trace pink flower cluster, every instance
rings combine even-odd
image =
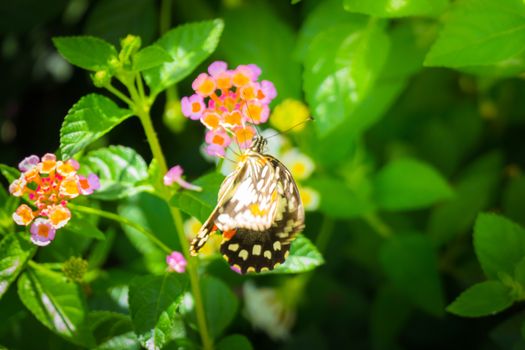
[[[173,271],[179,273],[184,273],[187,265],[187,262],[183,254],[177,251],[173,251],[171,254],[166,257],[166,262],[168,266],[168,271]]]
[[[239,66],[233,70],[229,70],[226,63],[221,61],[217,61],[208,66],[208,73],[202,73],[193,81],[192,88],[196,93],[189,97],[183,97],[181,101],[182,113],[187,117],[193,120],[200,120],[208,130],[205,137],[207,153],[213,156],[223,157],[226,149],[233,140],[243,149],[248,148],[251,144],[252,139],[256,132],[252,124],[258,124],[265,123],[269,117],[269,104],[277,95],[274,84],[265,80],[258,82],[261,71],[259,67],[253,64]]]
[[[20,205],[13,214],[14,221],[19,225],[27,226],[32,223],[30,230],[32,243],[42,246],[48,245],[54,239],[56,230],[66,225],[71,217],[71,213],[67,207],[68,201],[80,195],[88,195],[100,187],[99,180],[95,174],[91,174],[86,177],[76,174],[80,164],[73,159],[65,161],[57,161],[54,154],[49,153],[44,155],[41,160],[38,156],[33,155],[26,158],[19,164],[20,177],[11,183],[9,190],[12,195],[18,197],[26,196],[27,200],[37,209],[32,208],[26,204]]]

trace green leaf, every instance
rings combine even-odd
[[[181,190],[175,194],[171,200],[171,205],[181,209],[188,214],[198,219],[201,223],[206,220],[214,208],[217,202],[217,195],[221,184],[225,177],[219,173],[214,172],[207,174],[192,182],[194,184],[203,188],[201,192]]]
[[[308,49],[305,61],[304,84],[306,99],[310,106],[312,113],[316,118],[316,126],[320,136],[327,136],[332,131],[340,127],[353,112],[358,104],[363,100],[379,74],[386,60],[389,48],[389,41],[383,30],[383,24],[372,20],[367,23],[363,21],[337,24],[318,34],[313,40]]]
[[[155,2],[151,0],[105,0],[103,1],[95,2],[86,19],[85,32],[91,35],[102,37],[115,44],[119,43],[119,40],[130,34],[136,35],[141,37],[143,43],[150,43],[154,38],[157,32],[157,11]]]
[[[97,346],[95,349],[101,350],[104,349],[108,350],[111,349],[141,349],[137,338],[133,331],[133,325],[129,316],[119,313],[107,311],[93,311],[88,314],[88,323],[91,331],[95,337]]]
[[[95,94],[90,94],[81,98],[69,111],[65,118],[60,131],[60,150],[64,159],[70,158],[101,137],[133,114],[130,110],[120,108],[110,99],[101,95]]]
[[[92,238],[99,240],[105,240],[106,238],[103,232],[99,230],[95,224],[88,220],[80,217],[78,213],[74,213],[70,221],[68,222],[67,227],[68,231],[85,237]]]
[[[366,1],[354,0],[344,0],[344,9],[351,12],[357,12],[379,17],[395,17],[418,16],[433,16],[438,15],[445,9],[448,4],[448,0],[410,0],[406,1],[386,0],[370,0]]]
[[[28,239],[24,238],[24,233],[13,233],[5,236],[0,242],[0,298],[4,295],[11,284],[18,276],[24,268],[26,263],[33,255],[36,250],[36,246],[29,242]]]
[[[233,334],[226,337],[222,339],[217,343],[216,348],[218,350],[252,350],[253,348],[248,338],[242,335],[237,334]]]
[[[370,337],[374,349],[393,349],[397,338],[403,330],[411,315],[412,307],[405,297],[399,294],[399,292],[388,285],[379,289],[372,304],[370,319]]]
[[[503,197],[503,210],[506,216],[515,221],[525,227],[525,217],[523,214],[525,211],[525,176],[521,175],[516,177],[511,178],[504,192]]]
[[[152,45],[142,49],[136,53],[133,57],[133,71],[142,71],[148,69],[153,68],[167,62],[171,62],[172,58],[170,54],[160,46],[156,45]]]
[[[352,14],[342,10],[342,2],[339,0],[326,0],[317,3],[313,10],[309,12],[301,27],[297,41],[294,55],[298,60],[303,61],[307,53],[309,46],[316,35],[330,27],[342,23],[362,22],[366,20],[365,16],[358,14]]]
[[[61,55],[70,63],[87,70],[98,71],[98,70],[111,69],[110,61],[117,58],[118,54],[114,46],[99,38],[88,36],[79,36],[75,37],[57,37],[53,38],[53,43]]]
[[[438,172],[428,165],[417,160],[407,158],[392,161],[379,171],[374,180],[375,199],[379,207],[388,210],[406,210],[423,208],[445,199],[452,197],[453,193],[452,189],[446,181]]]
[[[172,61],[165,63],[160,66],[144,71],[144,77],[148,85],[151,89],[154,96],[168,87],[180,81],[187,76],[214,51],[218,43],[224,25],[222,20],[218,19],[214,20],[185,24],[171,30],[161,37],[155,44],[163,48],[171,55]]]
[[[108,200],[113,200],[127,197],[144,189],[136,185],[148,178],[148,168],[146,163],[142,157],[133,149],[122,146],[110,146],[108,147],[95,150],[90,152],[80,159],[82,173],[86,174],[90,173],[94,173],[98,175],[100,180],[100,189],[93,193],[93,198]]]
[[[409,235],[398,235],[391,238],[385,242],[380,252],[380,258],[383,269],[395,288],[406,296],[412,303],[430,314],[438,316],[442,314],[444,305],[444,300],[442,288],[437,269],[437,256],[429,240],[424,236],[417,234],[411,234]]]
[[[20,177],[20,171],[17,169],[4,164],[0,164],[0,174],[2,174],[10,184],[11,183]]]
[[[267,274],[300,273],[309,271],[325,263],[321,254],[310,240],[300,233],[292,243],[290,249],[290,254],[284,263],[272,270],[264,273]]]
[[[181,250],[177,236],[175,227],[169,206],[164,200],[153,194],[146,192],[142,192],[130,197],[118,207],[118,214],[136,223],[152,232],[158,239],[173,250]],[[141,252],[146,263],[148,270],[154,273],[163,273],[166,269],[166,252],[153,243],[142,233],[126,225],[121,225],[130,241],[137,250]]]
[[[265,79],[274,83],[278,94],[275,100],[277,102],[285,98],[301,99],[301,65],[292,58],[292,49],[295,44],[295,34],[289,23],[281,18],[278,14],[273,11],[273,6],[264,1],[257,1],[223,12],[225,24],[224,34],[219,47],[220,54],[227,58],[228,62],[233,68],[237,65],[253,63],[258,65],[262,71],[261,79]],[[278,33],[278,41],[275,34]]]
[[[47,270],[41,266],[35,265],[35,268],[32,267],[26,270],[20,277],[18,281],[18,293],[22,302],[41,323],[55,333],[76,344],[88,347],[92,347],[94,340],[85,323],[87,310],[84,295],[79,285],[68,281],[62,274]]]
[[[171,340],[185,336],[185,331],[184,324],[181,317],[178,313],[178,307],[181,302],[188,283],[186,276],[182,274],[172,273],[166,273],[161,276],[152,276],[152,275],[137,277],[131,281],[129,289],[129,300],[130,312],[135,331],[142,346],[148,349],[160,349]]]
[[[219,279],[208,275],[205,275],[201,281],[201,289],[203,296],[204,309],[206,310],[206,317],[210,334],[214,338],[221,334],[233,320],[236,314],[238,307],[238,301],[235,295],[227,285]],[[192,315],[194,320],[195,318],[194,313]]]
[[[451,304],[447,307],[447,311],[460,316],[469,317],[476,317],[492,315],[505,309],[512,305],[513,301],[509,288],[498,281],[486,281],[474,285],[465,291]]]
[[[468,232],[470,233],[474,222],[479,212],[487,208],[495,191],[497,190],[502,171],[503,164],[503,160],[501,155],[497,153],[490,153],[483,156],[472,164],[469,164],[458,180],[454,181],[456,184],[454,189],[456,194],[453,198],[446,202],[439,205],[434,208],[428,221],[428,226],[427,230],[429,235],[436,245],[442,245],[454,238],[457,234]]]
[[[502,65],[513,65],[518,64],[521,71],[525,66],[523,56],[524,48],[522,44],[525,40],[525,4],[520,0],[493,1],[489,0],[468,0],[455,3],[447,17],[447,19],[438,39],[428,54],[425,63],[429,66],[442,66],[455,68],[473,66]]]
[[[323,177],[319,177],[308,180],[307,184],[319,192],[321,197],[320,202],[320,211],[333,218],[355,218],[374,210],[374,204],[372,201],[369,185],[365,183],[361,186],[356,186],[356,188],[351,188],[343,181],[335,178]]]
[[[521,286],[525,288],[525,256],[516,266],[514,272],[514,276],[513,274],[514,279],[517,283],[521,284]]]
[[[486,276],[491,279],[496,279],[504,275],[513,276],[516,266],[522,259],[525,255],[525,231],[522,227],[503,217],[494,214],[484,213],[480,213],[477,218],[474,229],[474,246],[476,254]]]

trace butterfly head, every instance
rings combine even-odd
[[[267,141],[263,136],[259,135],[255,136],[255,137],[251,146],[250,149],[251,150],[258,153],[264,153],[264,151],[267,145]]]

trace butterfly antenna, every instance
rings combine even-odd
[[[310,121],[314,121],[315,119],[311,116],[309,116],[309,117],[302,121],[288,128],[283,131],[278,131],[274,134],[266,138],[268,139],[274,137],[281,134],[284,134],[297,127],[301,125]]]
[[[247,113],[250,120],[255,129],[258,136],[260,136],[260,133],[258,128],[254,121],[254,120],[251,115],[250,112],[247,101],[243,100],[245,104]]]

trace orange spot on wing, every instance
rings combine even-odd
[[[231,230],[223,232],[223,236],[226,240],[230,240],[236,233],[236,229],[232,229],[234,230]]]

